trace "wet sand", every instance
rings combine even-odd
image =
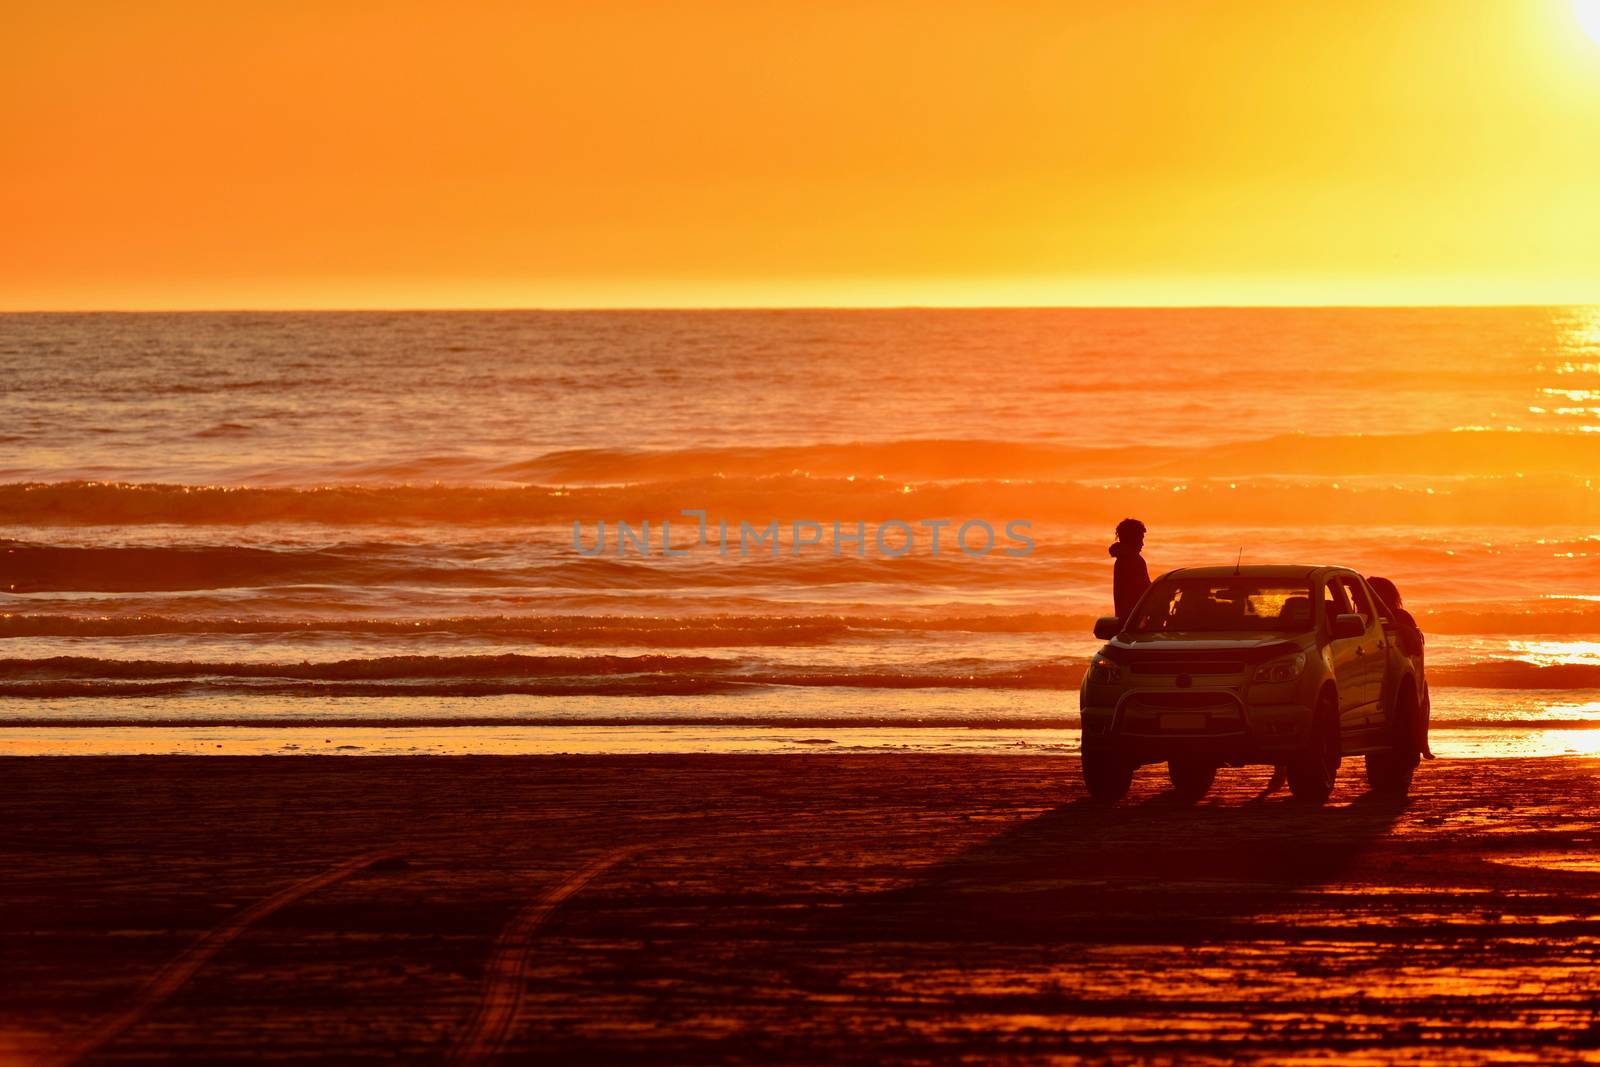
[[[1305,811],[1281,796],[1256,802],[1265,770],[1226,771],[1202,806],[1174,805],[1157,770],[1143,772],[1128,803],[1110,810],[1086,802],[1070,757],[690,756],[625,757],[283,758],[30,758],[1,760],[0,1063],[269,1060],[323,1062],[864,1063],[975,1060],[1560,1062],[1600,1058],[1600,760],[1565,759],[1439,761],[1421,767],[1409,805],[1364,796],[1358,760],[1347,761],[1333,805]]]

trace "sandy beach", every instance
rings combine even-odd
[[[289,1060],[303,1061],[776,1063],[1073,1060],[1221,1062],[1562,1062],[1600,1057],[1594,990],[1600,926],[1596,760],[1566,759],[1439,761],[1422,767],[1408,805],[1374,802],[1350,759],[1331,807],[1306,811],[1280,796],[1261,802],[1262,769],[1223,772],[1213,796],[1194,809],[1174,805],[1157,770],[1143,770],[1128,804],[1108,810],[1085,801],[1072,758],[830,755],[432,758],[37,758],[5,760],[0,782],[7,818],[0,928],[8,980],[0,986],[0,1050],[6,1063]]]

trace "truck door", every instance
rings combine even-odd
[[[1368,726],[1379,725],[1381,697],[1387,662],[1387,644],[1381,621],[1361,581],[1351,576],[1343,576],[1336,579],[1343,588],[1353,611],[1364,619],[1366,626],[1365,634],[1355,645],[1353,661],[1353,673],[1364,724]]]
[[[1346,733],[1364,728],[1366,716],[1361,675],[1361,656],[1358,652],[1363,640],[1356,638],[1330,639],[1329,653],[1339,699],[1341,730]],[[1323,600],[1324,617],[1330,632],[1336,615],[1353,613],[1347,592],[1336,576],[1324,585]]]

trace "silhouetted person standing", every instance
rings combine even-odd
[[[1146,564],[1141,555],[1146,532],[1146,526],[1138,519],[1126,518],[1116,526],[1117,541],[1109,547],[1109,554],[1115,558],[1113,584],[1115,614],[1126,625],[1130,622],[1134,606],[1151,584]]]
[[[1368,585],[1391,610],[1403,651],[1409,656],[1421,657],[1424,653],[1425,639],[1413,615],[1403,607],[1401,595],[1392,580],[1381,577],[1368,578]]]
[[[1393,582],[1385,577],[1368,577],[1368,585],[1389,609],[1402,650],[1414,662],[1421,687],[1419,696],[1421,715],[1419,746],[1424,757],[1430,759],[1434,758],[1429,743],[1429,720],[1431,716],[1431,697],[1427,685],[1425,670],[1425,638],[1413,615],[1403,607],[1401,594]]]

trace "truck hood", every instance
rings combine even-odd
[[[1173,633],[1120,635],[1105,646],[1104,653],[1114,659],[1146,653],[1156,653],[1166,655],[1232,653],[1249,660],[1262,660],[1310,648],[1312,634],[1207,632],[1203,633]]]

